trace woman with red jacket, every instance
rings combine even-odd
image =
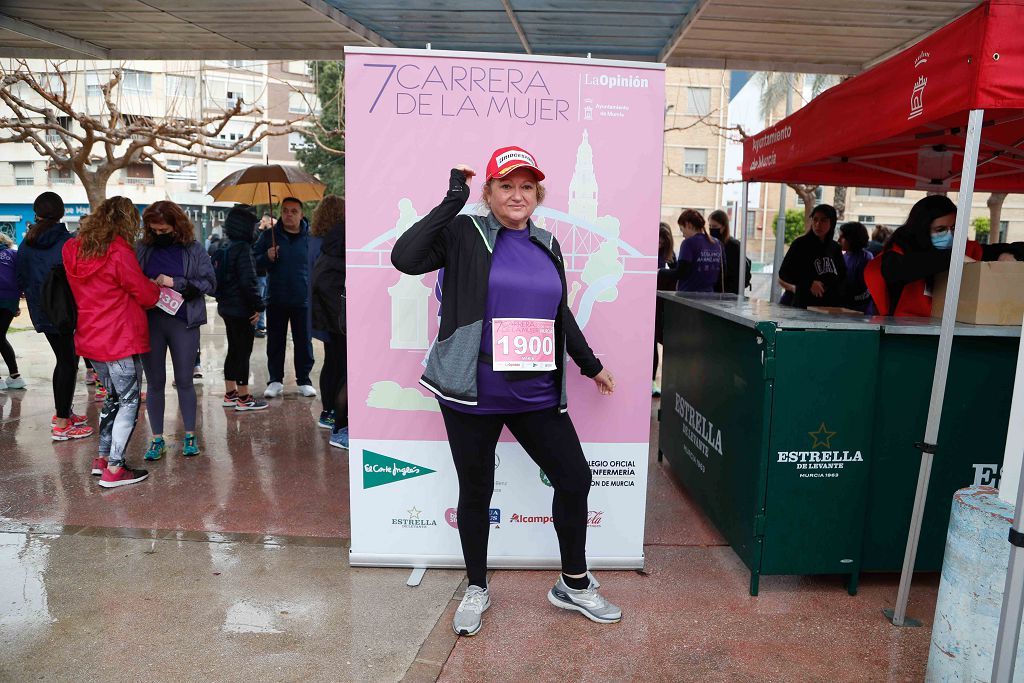
[[[932,308],[932,289],[936,275],[948,271],[951,261],[957,207],[947,196],[933,195],[919,200],[912,208],[906,222],[890,238],[880,255],[865,266],[864,277],[878,313],[882,315],[930,317]],[[966,256],[974,261],[1024,260],[1024,243],[984,245],[969,239],[966,245]]]
[[[109,391],[101,413],[99,455],[93,462],[92,473],[101,476],[99,486],[111,488],[143,481],[149,472],[127,468],[124,455],[137,421],[143,372],[141,355],[150,351],[148,322],[145,310],[154,307],[159,297],[160,288],[143,274],[131,245],[137,240],[140,226],[140,214],[130,200],[124,197],[114,197],[106,200],[82,221],[77,237],[68,241],[63,248],[63,259],[69,283],[78,309],[75,345],[78,354],[91,359],[100,381]]]

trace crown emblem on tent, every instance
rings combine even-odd
[[[923,51],[915,58],[914,64],[915,68],[919,67],[923,64],[927,62],[929,57],[930,57],[930,53]]]

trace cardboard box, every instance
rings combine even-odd
[[[965,262],[956,318],[957,322],[975,324],[1020,326],[1024,317],[1024,262],[999,262]],[[932,317],[939,317],[943,314],[948,273],[936,276],[933,292]]]

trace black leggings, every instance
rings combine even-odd
[[[13,376],[19,374],[16,357],[13,348],[8,340],[6,336],[14,316],[14,312],[6,308],[0,308],[0,355],[7,366],[8,370],[8,375]]]
[[[75,351],[73,334],[63,333],[44,333],[55,355],[56,362],[52,377],[52,382],[56,416],[65,419],[70,417],[78,367],[78,357]]]
[[[324,411],[335,410],[335,427],[339,429],[348,425],[347,378],[347,335],[331,333],[329,341],[325,342],[325,355],[324,364],[320,376],[320,391]]]
[[[247,318],[228,316],[222,316],[225,324],[228,346],[224,364],[225,380],[234,382],[243,387],[248,387],[250,361],[254,340],[254,327]]]
[[[552,516],[561,554],[562,571],[570,576],[587,572],[585,551],[588,516],[588,498],[592,477],[577,434],[569,416],[554,409],[512,414],[484,415],[467,414],[442,405],[441,409],[459,481],[458,528],[470,584],[486,588],[487,550],[490,523],[488,511],[494,486],[495,450],[503,425],[507,427],[528,454],[543,470],[554,489]]]

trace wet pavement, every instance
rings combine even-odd
[[[599,625],[548,605],[545,595],[555,577],[548,571],[497,571],[491,578],[492,605],[479,636],[457,640],[449,627],[463,584],[462,572],[429,570],[419,588],[407,588],[408,570],[350,568],[346,560],[349,532],[348,479],[346,452],[327,447],[327,430],[316,428],[319,399],[300,399],[286,380],[287,395],[266,411],[240,414],[220,408],[223,331],[215,324],[204,328],[199,428],[202,457],[184,460],[178,452],[182,430],[172,389],[167,396],[168,457],[149,465],[151,480],[125,489],[101,491],[87,469],[96,448],[95,438],[56,444],[49,439],[51,354],[43,337],[26,331],[10,335],[31,388],[0,393],[0,680],[295,681],[504,681],[910,681],[923,679],[938,579],[924,574],[915,583],[909,614],[925,619],[925,628],[895,629],[880,614],[895,602],[898,575],[865,575],[857,597],[848,597],[842,577],[762,577],[760,597],[748,597],[749,573],[652,450],[645,543],[647,572],[601,572],[602,592],[625,611],[621,624]],[[98,406],[89,387],[79,384],[75,406],[96,424]],[[139,466],[150,428],[144,415],[132,442],[130,461]],[[253,388],[264,389],[264,344],[256,340]]]

